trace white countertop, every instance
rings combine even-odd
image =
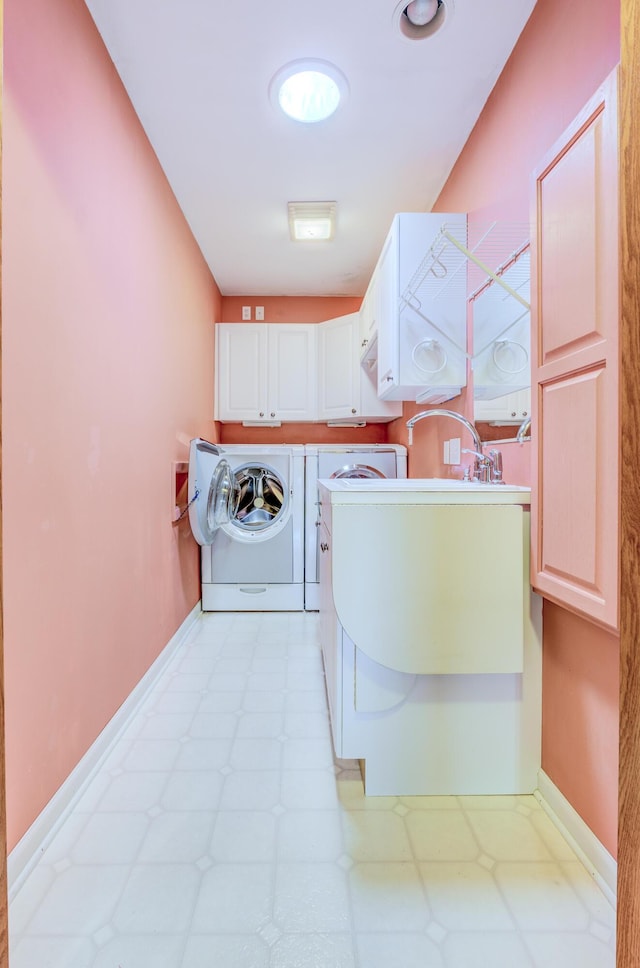
[[[530,488],[516,485],[504,484],[488,484],[451,479],[426,478],[404,479],[321,479],[318,483],[326,498],[333,504],[512,504],[530,505]]]

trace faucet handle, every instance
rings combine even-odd
[[[492,457],[470,448],[462,448],[462,453],[467,453],[475,457],[474,466],[474,479],[482,483],[486,483],[492,481],[492,473],[493,461]]]
[[[481,461],[481,462],[490,464],[492,462],[491,451],[490,455],[486,455],[480,452],[470,448],[462,448],[461,452],[469,454],[475,456],[477,460]]]
[[[503,476],[503,471],[502,454],[500,450],[489,450],[489,457],[491,461],[491,478],[493,483],[504,483]]]
[[[483,454],[473,449],[463,448],[461,452],[470,454],[475,457],[475,471],[477,479],[482,482],[501,484],[505,483],[503,479],[503,470],[502,455],[501,451],[492,449],[488,454]]]

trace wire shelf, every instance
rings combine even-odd
[[[530,303],[517,290],[529,281],[528,269],[522,264],[523,279],[519,281],[517,268],[521,256],[529,247],[529,224],[496,222],[484,227],[475,227],[469,232],[466,220],[458,222],[445,222],[401,295],[401,307],[408,306],[421,315],[428,305],[443,299],[474,299],[489,285],[496,282],[528,311]],[[509,268],[509,283],[502,278]]]

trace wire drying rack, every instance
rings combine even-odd
[[[400,296],[400,310],[407,306],[434,326],[434,322],[427,314],[429,307],[440,300],[457,298],[474,299],[491,284],[497,284],[527,311],[530,307],[529,302],[519,291],[529,280],[528,260],[520,260],[529,247],[529,225],[521,223],[506,223],[496,221],[485,227],[472,229],[474,240],[469,239],[470,231],[465,223],[444,223],[435,239]],[[518,265],[522,268],[523,280],[518,279]],[[504,278],[508,269],[508,281]]]

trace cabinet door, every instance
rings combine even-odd
[[[532,315],[535,324],[533,421],[537,445],[534,451],[532,505],[532,570],[534,586],[541,594],[607,626],[617,627],[618,509],[618,213],[617,76],[611,76],[534,173],[532,266],[533,270]]]
[[[373,372],[366,366],[360,368],[359,387],[360,391],[359,404],[359,414],[363,420],[387,422],[402,416],[403,405],[401,401],[380,399],[377,394],[377,381]]]
[[[359,413],[359,364],[357,350],[357,343],[359,328],[359,314],[349,314],[318,324],[318,399],[319,419],[338,419],[352,417]]]
[[[317,363],[316,342],[317,326],[313,324],[271,324],[266,327],[268,334],[268,404],[267,411],[269,419],[296,421],[311,421],[317,419]]]
[[[374,271],[363,299],[359,313],[359,355],[361,359],[365,355],[373,340],[377,338],[377,309],[376,302],[377,276],[375,271]]]
[[[338,621],[333,601],[332,582],[332,564],[331,535],[323,521],[319,536],[319,556],[320,636],[331,729],[336,756],[341,757],[343,753],[343,688],[342,665],[342,630]]]
[[[333,420],[358,419],[374,421],[389,421],[402,415],[402,402],[380,400],[377,395],[377,381],[366,364],[361,367],[358,360],[359,314],[350,314],[318,324],[319,389],[319,419]]]
[[[378,395],[383,398],[398,384],[399,352],[398,315],[398,265],[399,221],[397,216],[386,240],[376,268],[375,303],[375,310],[377,329],[377,339]]]
[[[264,324],[225,323],[216,325],[216,397],[215,418],[219,420],[236,421],[266,419],[267,393],[267,379],[266,328]]]

